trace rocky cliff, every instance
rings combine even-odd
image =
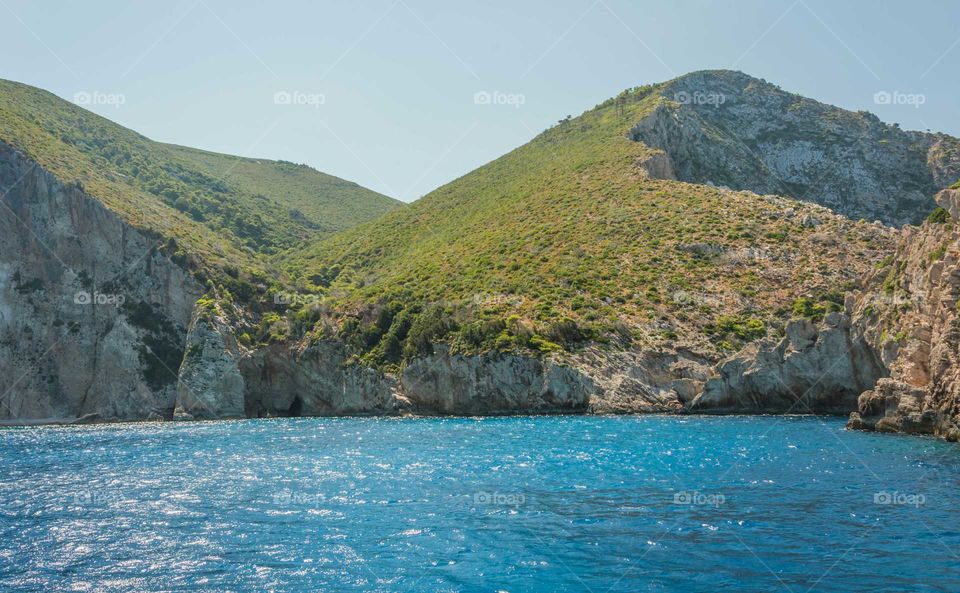
[[[920,227],[906,229],[896,250],[868,280],[868,289],[857,298],[855,313],[865,335],[890,371],[890,377],[879,381],[875,388],[864,392],[859,399],[858,410],[851,415],[849,425],[854,428],[891,432],[936,434],[956,441],[960,436],[960,320],[957,313],[957,305],[960,298],[960,229],[957,224],[960,214],[960,190],[945,190],[935,197],[944,211],[935,214]]]
[[[960,178],[960,144],[957,139],[946,135],[901,130],[896,124],[885,124],[869,112],[851,112],[808,99],[736,71],[702,71],[680,77],[658,89],[667,101],[636,125],[628,136],[664,152],[642,168],[651,176],[789,196],[818,203],[854,219],[879,220],[895,226],[920,222],[932,208],[930,196]]]
[[[778,341],[761,340],[750,345],[742,351],[720,363],[717,368],[719,376],[708,380],[702,393],[691,402],[688,411],[702,413],[799,413],[846,414],[856,407],[858,395],[873,386],[887,372],[876,352],[858,331],[852,330],[850,320],[844,313],[832,312],[818,325],[807,319],[792,320],[786,327],[785,336]]]
[[[78,185],[65,185],[25,156],[0,141],[0,365],[0,419],[68,419],[88,416],[119,419],[170,418],[175,404],[178,373],[191,312],[202,290],[194,279],[160,251],[158,239],[130,227]]]

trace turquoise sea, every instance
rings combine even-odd
[[[297,419],[0,429],[0,591],[234,591],[238,592],[439,591],[509,591],[804,592],[960,591],[960,446],[929,439],[845,431],[841,420],[812,417],[566,417],[358,419]]]

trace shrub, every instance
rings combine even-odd
[[[822,320],[825,315],[831,312],[842,311],[843,309],[842,301],[838,302],[836,295],[831,294],[827,294],[819,301],[811,297],[801,297],[795,300],[790,309],[795,317],[805,318],[815,322]]]
[[[929,254],[928,258],[930,262],[934,262],[939,260],[943,258],[946,253],[947,249],[947,245],[942,245],[934,250]]]
[[[550,341],[538,335],[535,335],[531,337],[529,342],[531,347],[543,354],[546,354],[552,352],[562,351],[563,349],[560,345]]]
[[[941,207],[936,207],[930,214],[926,219],[928,223],[941,224],[947,223],[950,219],[950,215],[945,209]]]
[[[569,345],[588,340],[590,336],[574,320],[567,317],[565,317],[557,321],[550,323],[544,331],[543,334],[546,339],[557,344]]]
[[[497,338],[505,328],[503,319],[490,319],[471,322],[463,326],[454,339],[452,345],[454,350],[470,353],[480,352],[493,349]]]
[[[403,351],[404,358],[408,359],[418,356],[425,356],[433,353],[433,343],[445,337],[458,328],[455,321],[449,318],[443,308],[437,305],[430,305],[412,321]]]
[[[717,318],[711,329],[715,337],[722,338],[732,335],[742,341],[751,341],[763,337],[766,333],[766,328],[763,321],[754,317],[746,318],[740,315],[722,315]]]

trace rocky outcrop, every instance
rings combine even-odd
[[[895,226],[920,222],[932,208],[929,197],[960,177],[959,140],[945,135],[901,130],[898,126],[885,124],[868,112],[851,112],[788,93],[771,84],[739,72],[725,71],[704,71],[683,76],[663,86],[660,92],[667,101],[634,127],[628,137],[663,151],[651,165],[642,167],[648,175],[687,181],[789,196],[818,203],[854,219],[879,220]]]
[[[411,360],[397,377],[352,363],[343,343],[326,340],[307,345],[276,344],[246,353],[239,363],[246,387],[245,410],[247,417],[416,414],[425,415],[481,415],[579,413],[653,413],[676,412],[699,391],[710,372],[709,361],[688,353],[655,353],[619,352],[590,348],[563,360],[492,351],[474,355],[454,354],[446,344],[435,344],[433,354]]]
[[[553,361],[511,354],[492,352],[475,356],[451,354],[447,345],[437,345],[432,356],[415,359],[406,366],[401,377],[402,392],[414,411],[421,413],[478,415],[487,414],[584,412],[597,388],[589,378],[572,368]]]
[[[185,354],[178,374],[176,406],[174,412],[174,419],[181,420],[239,418],[245,417],[245,383],[239,368],[241,351],[233,332],[219,309],[198,305],[187,336]]]
[[[937,430],[940,418],[936,412],[930,409],[926,402],[927,396],[926,390],[891,378],[880,379],[874,388],[863,393],[859,399],[858,411],[852,413],[848,424],[849,428],[887,432],[900,432],[924,434],[934,434]]]
[[[960,190],[952,189],[947,189],[937,194],[935,198],[938,205],[946,210],[954,220],[960,220]]]
[[[956,219],[958,191],[947,190],[936,195],[937,204],[955,215],[946,222],[931,220],[918,227],[905,229],[895,253],[868,279],[867,288],[857,298],[855,315],[864,333],[890,370],[891,377],[860,396],[858,409],[851,417],[849,425],[854,428],[892,432],[935,434],[955,441],[960,437],[960,319],[957,312],[957,303],[960,298],[960,231]]]
[[[348,362],[348,354],[343,344],[333,341],[321,341],[310,345],[274,344],[248,353],[240,360],[240,368],[246,385],[245,412],[248,417],[356,415],[388,415],[400,413],[405,408],[395,394],[396,382],[378,371]]]
[[[701,392],[706,381],[712,374],[715,361],[707,356],[683,349],[671,350],[615,350],[592,347],[572,355],[570,365],[589,378],[596,388],[589,401],[587,409],[589,413],[602,414],[675,413],[682,411],[685,405]]]
[[[845,314],[829,313],[819,325],[804,319],[789,321],[783,338],[775,343],[770,340],[758,341],[718,365],[719,376],[708,381],[703,391],[688,405],[688,411],[699,413],[802,413],[847,414],[856,408],[859,394],[870,388],[886,373],[880,359],[864,338],[851,329],[850,320]]]
[[[86,416],[103,420],[116,419],[171,418],[176,396],[177,375],[192,307],[201,292],[196,280],[158,250],[158,238],[134,229],[75,184],[62,183],[29,158],[0,141],[0,375],[0,419],[66,421]]]

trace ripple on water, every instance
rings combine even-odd
[[[959,591],[960,506],[955,485],[960,477],[960,449],[934,440],[845,432],[840,421],[815,418],[524,417],[479,419],[301,419],[185,424],[12,428],[0,430],[0,590],[31,591],[471,591],[771,591],[785,587],[797,591]]]

